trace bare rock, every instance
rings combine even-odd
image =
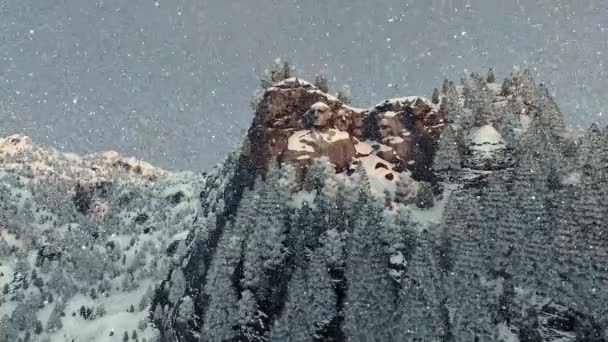
[[[422,140],[427,140],[432,145],[436,142],[444,121],[438,106],[421,97],[410,97],[388,100],[374,107],[370,110],[357,108],[346,105],[334,96],[323,92],[310,83],[291,77],[267,89],[260,104],[249,133],[249,143],[244,150],[245,156],[253,162],[256,173],[264,173],[270,159],[274,158],[304,168],[312,158],[327,157],[336,168],[337,173],[344,170],[358,158],[374,155],[390,163],[392,168],[403,172],[412,158],[419,158],[420,153],[414,153],[415,146]],[[421,164],[430,162],[430,157],[424,160],[415,161]]]

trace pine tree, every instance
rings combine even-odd
[[[396,183],[395,196],[395,202],[405,205],[409,204],[414,203],[416,197],[415,184],[413,180],[409,174],[405,173],[401,173]]]
[[[361,208],[353,228],[353,232],[349,242],[345,274],[347,285],[344,313],[344,331],[348,341],[393,341],[397,327],[396,320],[394,316],[395,306],[394,284],[389,275],[386,263],[388,257],[382,245],[378,224],[382,220],[378,215],[382,211],[380,202],[364,192],[360,195]]]
[[[502,96],[507,96],[511,94],[512,90],[511,89],[513,85],[512,82],[513,81],[509,78],[505,78],[503,81],[500,94]]]
[[[46,328],[48,332],[54,332],[62,328],[61,316],[63,313],[64,308],[64,304],[63,303],[58,301],[53,309],[50,314],[49,319],[47,323],[47,328]]]
[[[288,251],[291,265],[304,265],[308,263],[310,255],[310,251],[316,247],[317,243],[319,225],[317,224],[315,214],[308,202],[304,202],[301,207],[293,211],[290,215],[291,219],[290,218],[291,223],[286,243],[286,247]]]
[[[538,86],[537,94],[538,92],[538,101],[537,105],[539,109],[539,116],[540,120],[553,136],[557,138],[561,141],[567,134],[567,126],[562,114],[554,100],[549,93],[548,89],[542,84]]]
[[[337,95],[337,98],[345,104],[350,105],[352,101],[352,94],[351,89],[349,85],[344,85]]]
[[[486,125],[490,125],[494,126],[498,120],[493,108],[491,105],[486,103],[479,106],[474,109],[475,123],[474,123],[476,127],[481,127]]]
[[[566,305],[571,305],[578,300],[574,290],[572,281],[575,276],[575,271],[573,262],[579,255],[576,238],[578,230],[575,220],[578,200],[577,199],[580,195],[580,191],[575,191],[571,188],[568,188],[559,194],[557,202],[556,213],[554,221],[556,231],[552,248],[556,254],[553,261],[555,266],[553,274],[549,280],[551,284],[551,297],[558,298]]]
[[[335,245],[336,241],[329,242],[325,241],[326,243],[316,250],[312,256],[307,272],[308,292],[311,296],[309,300],[309,315],[310,319],[313,323],[315,332],[314,338],[324,340],[323,333],[325,329],[337,316],[336,305],[337,298],[334,289],[334,281],[329,272],[330,268],[336,264],[328,256],[335,255]]]
[[[241,340],[255,342],[263,342],[267,341],[266,328],[267,315],[259,309],[259,305],[253,293],[249,289],[242,292],[241,297],[237,305],[235,320],[236,321],[239,334],[237,340]]]
[[[335,179],[335,169],[333,165],[327,157],[323,157],[319,158],[314,159],[310,168],[306,175],[306,178],[303,186],[305,190],[310,191],[316,191],[317,194],[321,193],[328,179],[333,179],[334,184],[338,185]]]
[[[487,83],[494,83],[496,80],[496,78],[494,73],[494,69],[492,68],[490,68],[487,75],[486,79]]]
[[[431,99],[432,103],[437,104],[441,103],[440,102],[440,97],[439,90],[436,88],[434,88]]]
[[[476,112],[478,108],[489,108],[492,100],[492,96],[487,87],[487,85],[483,79],[477,75],[472,75],[463,79],[463,94],[465,97],[465,108],[471,109],[474,112]]]
[[[266,89],[272,86],[276,83],[291,77],[291,68],[288,62],[277,58],[273,62],[270,68],[266,70],[261,82],[262,88]]]
[[[381,238],[385,248],[385,252],[389,259],[389,268],[388,273],[398,282],[400,281],[406,268],[407,263],[411,258],[415,245],[415,241],[416,235],[414,231],[414,223],[410,218],[410,212],[403,206],[399,206],[396,212],[389,211],[385,211],[381,225]]]
[[[429,182],[420,181],[418,184],[419,186],[416,194],[415,203],[418,208],[425,209],[432,208],[434,205],[434,196],[432,186]]]
[[[276,322],[271,334],[271,341],[283,341],[287,342],[292,341],[301,341],[312,340],[315,332],[314,323],[308,313],[310,290],[307,285],[306,277],[303,269],[299,268],[295,271],[289,284],[287,301],[283,313],[277,322]]]
[[[282,315],[277,323],[276,330],[272,334],[272,341],[311,341],[318,337],[335,316],[336,300],[332,280],[327,270],[323,251],[315,251],[306,270],[301,267],[297,268],[289,284],[287,302]]]
[[[600,298],[606,295],[606,286],[608,286],[608,263],[607,258],[608,243],[603,222],[606,222],[605,209],[605,203],[602,203],[601,180],[597,178],[598,170],[593,166],[592,157],[587,158],[592,164],[585,164],[583,168],[577,200],[574,204],[572,221],[567,223],[572,224],[570,247],[565,250],[569,252],[565,261],[569,263],[573,289],[576,300],[581,305],[580,310],[588,310],[596,316],[602,316],[606,314],[606,310]]]
[[[287,177],[284,173],[285,169],[280,169],[275,163],[269,169],[266,181],[263,186],[258,204],[256,208],[257,220],[245,247],[243,268],[244,276],[241,282],[245,289],[249,289],[260,298],[267,298],[274,283],[272,278],[281,274],[280,269],[286,257],[286,252],[284,245],[286,236],[284,204],[288,201],[289,191],[287,187]]]
[[[446,209],[446,228],[449,232],[450,239],[452,244],[453,252],[454,273],[456,277],[463,277],[467,275],[482,275],[485,271],[483,241],[483,227],[481,210],[481,204],[476,196],[471,193],[466,193],[463,198],[455,198],[450,196],[449,201],[455,199],[454,204],[450,203]]]
[[[16,328],[11,322],[8,316],[4,315],[0,320],[0,342],[12,342],[16,341],[19,335],[19,333]]]
[[[329,93],[329,88],[327,79],[325,76],[318,74],[315,76],[314,83],[315,87],[316,87],[321,91],[325,93]]]
[[[542,336],[540,335],[539,326],[538,312],[532,307],[527,309],[523,318],[522,326],[520,329],[519,337],[520,341],[525,342],[529,342],[542,341]]]
[[[437,151],[434,157],[433,166],[433,170],[436,172],[444,172],[449,175],[459,171],[461,168],[461,158],[457,133],[456,133],[451,125],[446,125],[442,133],[438,144]]]
[[[34,329],[34,333],[37,335],[41,334],[43,330],[42,324],[40,320],[36,320]]]
[[[513,185],[514,197],[518,214],[517,216],[522,225],[518,252],[514,262],[515,271],[514,280],[518,286],[531,285],[536,288],[541,287],[540,292],[547,291],[545,284],[546,279],[550,279],[548,272],[551,267],[552,253],[549,248],[552,244],[553,231],[547,213],[547,209],[551,204],[550,190],[548,186],[548,177],[550,170],[558,167],[556,153],[549,135],[540,122],[534,121],[521,139],[522,146],[518,165],[515,172]]]
[[[209,298],[209,303],[203,326],[202,333],[203,338],[208,340],[217,339],[223,341],[236,337],[237,331],[233,328],[237,325],[236,321],[238,294],[231,283],[241,259],[243,242],[248,237],[248,231],[253,228],[248,225],[253,223],[248,221],[254,219],[252,210],[252,194],[246,192],[238,212],[234,223],[228,223],[223,234],[218,243],[217,251],[207,274],[207,282],[206,291]]]
[[[441,107],[448,121],[448,123],[454,125],[455,129],[463,131],[471,128],[474,122],[473,112],[469,109],[463,106],[460,100],[460,96],[453,83],[450,82],[450,85],[446,94],[441,100]],[[464,95],[466,100],[467,95],[466,91]]]
[[[482,201],[483,209],[481,212],[481,222],[488,222],[481,237],[488,253],[485,257],[488,271],[494,276],[509,277],[512,275],[512,259],[514,252],[521,240],[518,235],[524,232],[519,229],[519,220],[510,191],[511,180],[509,176],[499,176],[488,179],[488,185],[484,188]]]
[[[455,311],[453,319],[452,333],[454,334],[454,340],[459,342],[478,341],[492,341],[496,340],[495,333],[495,329],[490,311],[492,307],[488,290],[485,289],[477,275],[465,275],[455,280],[455,291],[450,299],[453,301],[450,305]]]
[[[433,341],[438,340],[445,334],[445,328],[442,323],[440,315],[440,298],[438,292],[440,279],[433,255],[434,251],[430,242],[430,237],[428,231],[424,231],[415,241],[414,251],[407,269],[406,275],[403,281],[403,287],[400,293],[400,300],[398,308],[398,312],[401,328],[399,332],[401,336],[394,340],[413,341]]]

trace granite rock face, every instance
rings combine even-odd
[[[323,92],[310,83],[291,77],[267,89],[257,109],[244,151],[253,163],[258,174],[265,171],[269,161],[273,158],[291,164],[304,173],[313,158],[326,157],[333,163],[338,173],[348,169],[350,165],[370,156],[383,160],[393,171],[400,173],[414,165],[428,166],[432,160],[433,150],[445,121],[445,115],[438,106],[421,97],[408,97],[388,100],[370,109],[355,108],[344,103],[334,96]]]

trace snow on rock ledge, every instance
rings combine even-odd
[[[13,135],[6,138],[0,138],[0,167],[8,172],[15,173],[28,178],[47,177],[63,180],[67,183],[97,183],[103,181],[109,181],[115,177],[124,177],[134,181],[153,181],[166,176],[167,172],[148,163],[134,158],[126,158],[114,151],[109,151],[81,156],[71,153],[63,153],[51,148],[42,148],[32,143],[28,137],[23,135]]]
[[[297,179],[302,179],[312,159],[320,157],[328,157],[338,173],[346,170],[354,163],[365,157],[373,156],[391,167],[389,174],[380,176],[394,183],[394,175],[405,171],[413,165],[422,168],[430,161],[424,159],[414,160],[422,155],[418,149],[422,146],[434,146],[443,126],[444,116],[437,105],[422,97],[414,96],[388,100],[369,109],[356,108],[345,104],[334,96],[323,92],[310,83],[296,78],[290,78],[277,83],[267,89],[257,109],[253,123],[248,136],[249,143],[244,148],[244,154],[253,166],[252,172],[260,174],[265,172],[269,162],[273,158],[295,165],[298,173]]]

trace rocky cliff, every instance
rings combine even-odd
[[[370,108],[355,108],[308,82],[293,77],[268,85],[259,102],[242,152],[249,165],[249,172],[263,175],[271,158],[295,166],[297,183],[301,183],[313,160],[320,157],[327,157],[334,166],[337,173],[351,174],[357,164],[362,164],[369,176],[377,178],[377,183],[384,183],[381,190],[393,187],[399,179],[405,177],[434,182],[432,168],[442,131],[448,124],[457,134],[448,138],[450,144],[460,147],[449,156],[439,156],[440,159],[457,158],[459,166],[481,171],[507,167],[511,162],[509,152],[516,148],[521,135],[536,117],[547,125],[558,139],[567,144],[573,141],[571,131],[563,122],[559,111],[548,95],[547,89],[542,85],[536,86],[526,71],[518,71],[498,84],[492,75],[489,81],[477,74],[466,76],[458,87],[452,82],[445,81],[440,90],[436,89],[431,100],[418,96],[389,99]]]
[[[290,78],[268,84],[258,104],[245,145],[209,174],[171,173],[112,152],[78,156],[36,146],[22,135],[0,139],[0,334],[0,342],[15,341],[33,333],[41,339],[112,341],[124,335],[163,341],[435,341],[603,341],[606,323],[607,267],[584,268],[589,264],[605,265],[606,244],[600,222],[605,222],[608,209],[596,200],[607,193],[603,167],[608,159],[608,130],[593,128],[581,144],[574,143],[546,89],[533,83],[526,73],[516,73],[501,85],[474,74],[464,79],[461,87],[447,81],[429,100],[419,97],[392,98],[368,109],[354,108],[302,79]]]
[[[301,176],[309,167],[312,160],[322,156],[327,157],[335,167],[337,172],[347,171],[354,162],[361,162],[371,173],[375,169],[384,169],[383,175],[389,182],[397,179],[396,174],[406,171],[414,165],[429,168],[432,154],[442,128],[445,124],[445,112],[429,100],[422,97],[408,97],[388,100],[370,109],[354,108],[344,103],[334,96],[323,92],[308,82],[295,78],[289,78],[267,88],[255,114],[244,152],[247,157],[254,162],[257,173],[263,173],[272,157],[295,166]]]
[[[574,226],[555,214],[559,206],[571,206],[564,198],[580,191],[569,173],[582,167],[573,163],[577,150],[559,111],[543,85],[534,84],[527,72],[517,72],[501,84],[474,74],[463,79],[461,87],[447,81],[430,99],[411,97],[388,100],[368,109],[353,108],[309,83],[292,77],[268,85],[257,107],[247,140],[234,163],[234,173],[224,189],[224,196],[204,230],[193,230],[178,258],[180,266],[173,268],[156,292],[151,318],[166,341],[475,341],[573,341],[600,331],[592,312],[576,301],[591,298],[595,292],[569,294],[573,299],[562,303],[560,278],[548,276],[551,270],[574,262],[551,228],[558,227],[567,235]],[[570,279],[567,286],[590,288],[584,278]],[[563,256],[544,258],[557,249]],[[542,271],[532,272],[532,267],[543,263]],[[287,190],[295,172],[296,186]],[[400,182],[409,177],[416,182]],[[598,302],[593,310],[603,310]]]

